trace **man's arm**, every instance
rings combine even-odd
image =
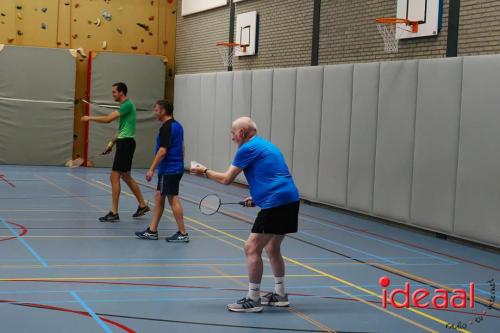
[[[167,154],[167,149],[164,147],[160,147],[149,169],[150,171],[154,172],[160,163],[164,158]]]
[[[232,165],[225,171],[227,172],[218,172],[207,169],[209,168],[204,168],[203,171],[209,179],[213,180],[221,184],[228,185],[230,185],[235,179],[242,171],[243,170],[239,168]]]
[[[109,114],[106,116],[83,116],[81,119],[81,121],[85,122],[92,121],[100,123],[110,123],[120,117],[120,113],[117,111],[113,111],[113,112]]]

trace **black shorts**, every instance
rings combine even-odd
[[[136,141],[132,138],[125,138],[123,139],[118,139],[116,142],[116,150],[112,170],[125,173],[131,171],[133,158],[136,147]]]
[[[179,193],[179,189],[180,181],[183,175],[183,173],[178,173],[180,174],[163,175],[159,175],[158,177],[158,181],[157,190],[161,192],[159,193],[163,196],[177,196]]]
[[[296,233],[298,229],[298,218],[300,201],[296,201],[285,205],[267,209],[263,209],[259,212],[255,221],[251,232],[254,233],[273,234],[282,235],[289,233]]]

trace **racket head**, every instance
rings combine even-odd
[[[222,203],[220,198],[218,195],[214,194],[208,194],[200,200],[199,207],[199,209],[203,215],[213,215],[218,212],[219,209]]]

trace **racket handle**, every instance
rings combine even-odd
[[[246,207],[246,202],[244,201],[240,201],[239,204]],[[249,206],[251,207],[255,207],[256,206],[254,202],[251,202],[253,203]]]

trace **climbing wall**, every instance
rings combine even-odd
[[[176,42],[168,39],[176,36],[168,31],[173,29],[167,22],[170,17],[175,19],[176,1],[162,0],[31,0],[1,0],[0,5],[0,44],[69,48],[82,48],[88,50],[111,51],[133,53],[167,55],[168,44]]]

